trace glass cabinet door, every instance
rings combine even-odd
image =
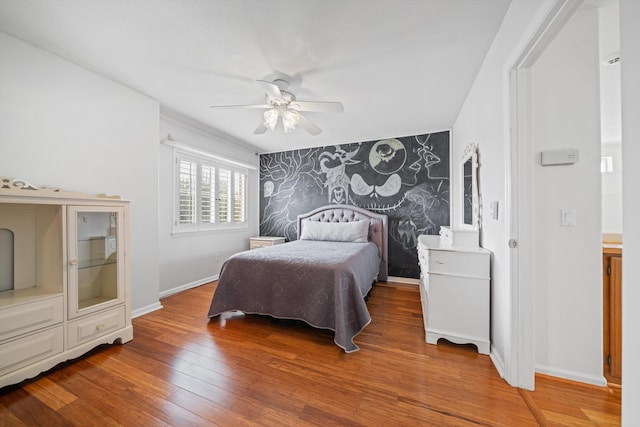
[[[69,316],[73,317],[115,305],[124,302],[124,284],[123,221],[124,209],[119,207],[69,206],[67,214],[69,309]]]

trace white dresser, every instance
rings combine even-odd
[[[421,235],[419,238],[418,255],[421,272],[420,290],[426,339],[427,343],[436,344],[441,337],[454,343],[461,344],[475,344],[479,353],[490,354],[490,251],[479,247],[462,247],[441,245],[441,237],[436,235]]]

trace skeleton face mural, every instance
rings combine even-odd
[[[372,170],[381,175],[388,176],[384,182],[380,185],[373,183],[369,183],[361,174],[356,172],[351,176],[350,183],[352,192],[358,196],[370,198],[369,203],[378,203],[380,197],[387,198],[393,197],[400,192],[402,185],[402,178],[398,173],[404,165],[407,157],[406,150],[402,142],[397,139],[387,139],[376,142],[370,149],[368,156],[368,163]]]
[[[440,225],[449,225],[449,132],[437,133],[328,146],[261,155],[260,177],[262,186],[260,233],[266,235],[283,235],[291,240],[296,238],[296,215],[326,204],[350,204],[389,215],[389,266],[391,274],[401,277],[420,277],[415,258],[417,239],[420,234],[433,234],[438,232]]]
[[[404,201],[404,193],[416,183],[416,175],[420,169],[419,163],[420,157],[415,149],[410,151],[405,147],[405,143],[400,139],[383,139],[371,145],[363,145],[353,160],[360,160],[358,167],[346,167],[346,171],[350,176],[350,200],[356,205],[380,212],[387,212],[395,209]]]
[[[387,175],[395,173],[402,168],[406,160],[406,151],[404,145],[397,139],[385,139],[375,143],[369,152],[369,163],[376,172]]]
[[[390,239],[397,246],[408,253],[414,253],[419,234],[431,234],[439,232],[436,223],[446,224],[448,220],[448,177],[438,177],[437,171],[432,176],[432,168],[437,168],[441,162],[440,157],[434,153],[434,148],[429,142],[429,135],[404,138],[384,139],[369,145],[363,145],[353,160],[366,159],[355,166],[346,165],[346,171],[350,178],[350,189],[349,198],[353,204],[370,210],[388,214],[391,222]],[[446,209],[446,219],[439,213]]]

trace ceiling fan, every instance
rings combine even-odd
[[[285,133],[289,133],[296,129],[298,125],[304,129],[312,135],[318,135],[322,130],[301,112],[336,112],[340,113],[344,111],[343,105],[339,102],[315,101],[298,101],[293,93],[288,91],[288,82],[282,79],[276,79],[272,82],[261,80],[257,80],[258,83],[265,92],[265,104],[241,105],[211,106],[211,108],[242,108],[265,109],[263,116],[263,120],[254,131],[254,134],[263,134],[268,130],[275,131],[279,118],[282,117],[283,128]]]

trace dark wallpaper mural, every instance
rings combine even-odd
[[[363,142],[352,143],[260,155],[260,234],[267,236],[284,236],[288,240],[296,240],[296,221],[297,215],[327,204],[347,204],[354,205],[387,215],[389,220],[389,276],[419,278],[419,271],[417,263],[417,242],[419,234],[438,234],[441,225],[450,225],[449,131],[436,133]]]

